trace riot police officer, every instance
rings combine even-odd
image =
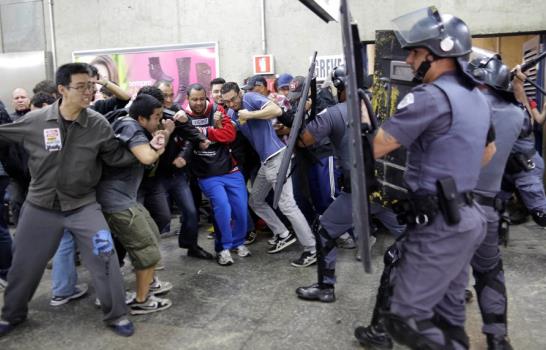
[[[510,71],[502,62],[499,55],[481,52],[467,65],[467,72],[474,77],[477,81],[482,83],[479,87],[491,106],[493,124],[495,132],[496,153],[488,164],[481,169],[479,180],[474,192],[474,198],[482,207],[486,215],[487,223],[486,237],[472,258],[472,266],[476,282],[475,286],[484,323],[483,332],[487,335],[488,349],[512,349],[506,337],[506,291],[498,242],[499,232],[499,217],[504,208],[504,202],[497,196],[500,190],[502,176],[511,149],[519,135],[522,128],[524,116],[521,108],[517,104],[510,83]],[[392,347],[392,340],[384,333],[383,325],[377,317],[385,297],[379,295],[370,327],[358,327],[355,331],[355,335],[360,342],[367,345],[382,346],[387,349]],[[392,246],[386,255],[386,271],[393,265],[387,261],[388,257],[396,255],[396,246]],[[380,288],[380,294],[384,291]]]
[[[477,79],[483,82],[481,89],[492,107],[492,118],[496,137],[495,142],[497,151],[489,164],[482,168],[477,186],[474,192],[476,201],[482,206],[486,214],[487,222],[487,228],[486,237],[476,252],[471,262],[476,283],[475,287],[484,325],[482,329],[487,337],[488,349],[512,349],[507,337],[507,299],[503,267],[499,247],[499,228],[506,229],[506,225],[499,225],[500,214],[504,209],[504,204],[499,195],[503,173],[512,148],[521,133],[524,120],[523,109],[517,103],[510,84],[510,71],[501,61],[497,54],[490,57],[484,56],[474,58],[468,66],[468,71]],[[517,79],[512,83],[518,89],[523,89],[523,83]]]
[[[333,69],[331,75],[333,84],[336,88],[339,103],[324,110],[311,121],[300,135],[299,146],[308,147],[329,138],[334,148],[334,152],[342,171],[344,180],[342,190],[339,195],[328,207],[320,217],[314,231],[317,244],[317,263],[318,283],[297,288],[296,293],[299,298],[324,302],[335,302],[334,286],[336,282],[335,270],[337,253],[336,240],[346,232],[351,232],[353,227],[351,194],[350,187],[350,150],[349,135],[347,127],[349,120],[347,109],[345,85],[346,85],[346,74],[344,66],[340,66]],[[373,202],[370,209],[370,215],[379,214],[383,209]],[[362,103],[361,109],[366,117],[367,116],[365,103]],[[380,215],[379,220],[388,220],[388,215]],[[386,224],[395,232],[394,226]],[[368,185],[372,185],[372,181],[367,181]]]
[[[335,276],[336,252],[335,240],[353,227],[351,196],[348,187],[344,187],[340,194],[328,207],[320,217],[320,224],[314,227],[317,245],[317,261],[318,283],[296,289],[296,293],[299,298],[324,302],[331,302],[335,301],[334,287],[336,280]],[[350,169],[350,155],[347,128],[348,119],[345,89],[345,68],[337,67],[331,72],[332,80],[337,90],[339,103],[324,110],[320,113],[308,124],[300,136],[299,145],[305,147],[311,146],[327,138],[331,140],[345,179],[349,179]],[[348,185],[351,181],[344,181]]]
[[[464,330],[465,313],[464,293],[468,278],[468,266],[475,251],[484,238],[486,223],[483,211],[472,199],[472,191],[477,184],[482,162],[490,160],[496,147],[489,137],[491,118],[488,102],[475,86],[473,80],[464,73],[465,59],[471,51],[471,38],[467,25],[457,17],[439,14],[436,8],[430,7],[394,19],[395,34],[402,47],[410,51],[405,61],[412,67],[416,79],[424,83],[412,89],[398,105],[396,114],[380,127],[374,139],[374,157],[381,157],[404,145],[408,150],[408,165],[404,178],[408,191],[408,199],[402,202],[399,217],[408,224],[407,236],[400,243],[401,257],[394,273],[390,312],[385,313],[385,326],[395,340],[414,349],[468,349],[468,338]]]

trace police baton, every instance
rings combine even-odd
[[[522,73],[532,68],[538,64],[541,61],[546,58],[546,51],[545,51],[541,53],[536,57],[527,61],[520,66],[520,69]],[[532,85],[544,95],[546,96],[546,91],[539,85],[530,79],[526,77],[525,81]],[[512,80],[516,74],[515,70],[512,70],[510,80]]]

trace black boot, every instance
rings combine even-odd
[[[306,300],[320,301],[325,303],[334,302],[335,300],[334,285],[324,284],[321,285],[317,283],[310,286],[304,287],[300,287],[296,289],[296,293],[299,298]]]
[[[372,347],[382,349],[393,349],[393,342],[391,338],[386,331],[382,331],[376,326],[371,325],[367,327],[357,327],[354,332],[355,336],[361,345],[368,347]]]
[[[488,350],[513,350],[513,349],[507,337],[505,336],[500,335],[486,334],[487,340]]]
[[[533,210],[532,213],[532,217],[536,224],[542,227],[546,227],[546,212],[544,212],[541,210]]]

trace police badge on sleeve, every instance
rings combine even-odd
[[[47,129],[44,129],[44,137],[45,149],[50,152],[59,151],[62,149],[62,145],[60,129],[58,128],[51,128]]]
[[[399,103],[397,107],[398,110],[402,109],[414,103],[414,97],[413,93],[408,93]]]

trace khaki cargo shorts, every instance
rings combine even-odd
[[[135,269],[140,270],[146,269],[154,266],[160,261],[161,257],[159,246],[159,230],[149,213],[140,203],[124,211],[113,213],[104,213],[107,222],[115,238],[117,238],[126,250]]]

